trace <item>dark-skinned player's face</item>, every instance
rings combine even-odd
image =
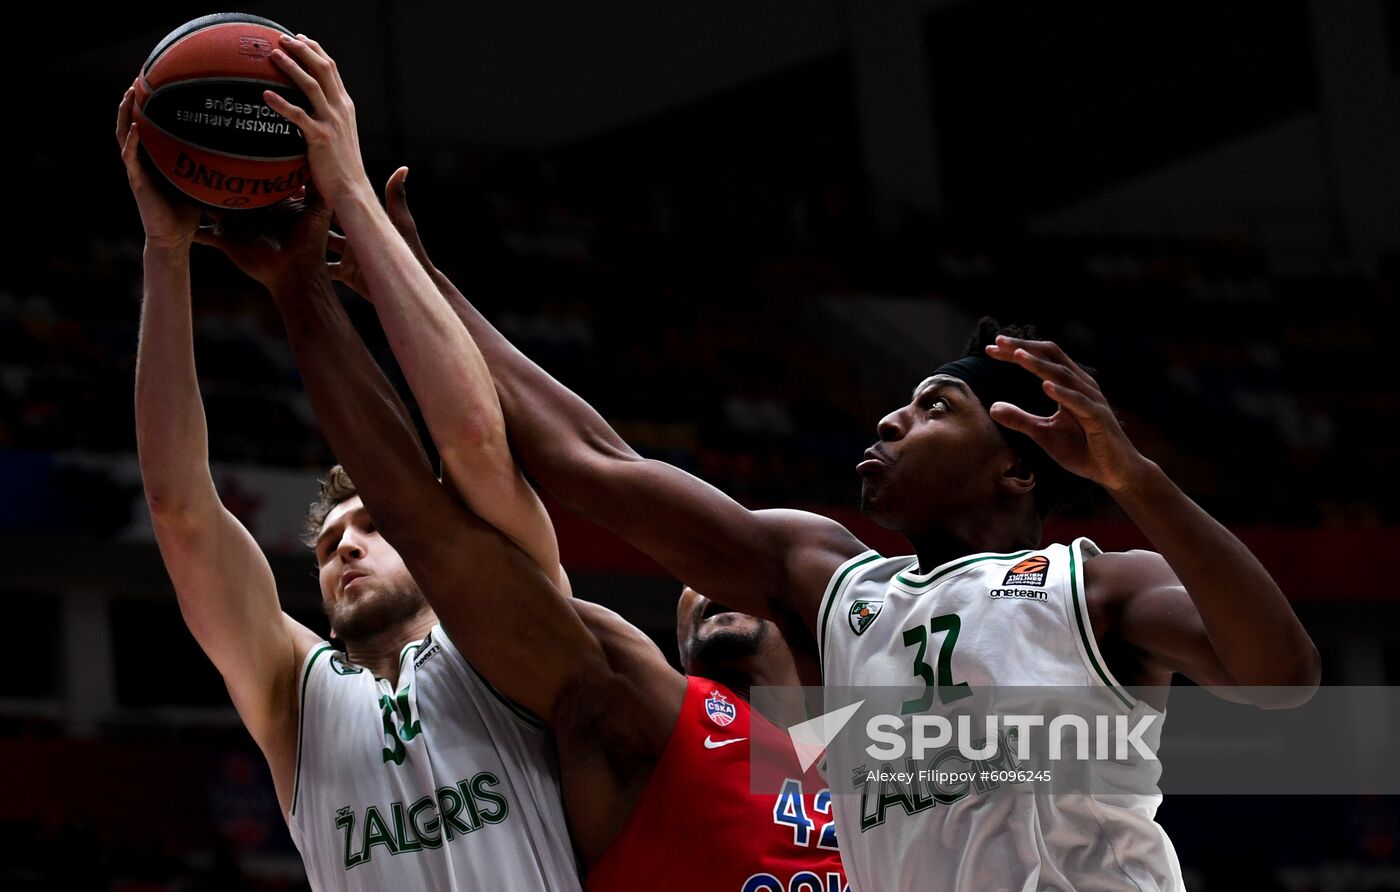
[[[877,426],[879,441],[867,451],[856,469],[861,479],[861,511],[885,528],[910,535],[943,525],[939,520],[957,516],[971,508],[982,510],[1003,491],[1000,479],[1015,462],[1015,455],[984,407],[964,382],[947,375],[935,375],[920,383],[908,404],[886,415]]]
[[[677,610],[677,636],[681,665],[688,674],[705,675],[734,661],[754,656],[769,637],[779,635],[776,627],[770,622],[751,615],[731,611],[686,586],[679,600]]]

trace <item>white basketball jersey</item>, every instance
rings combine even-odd
[[[551,736],[537,722],[496,693],[471,667],[438,625],[422,640],[403,647],[397,689],[324,644],[307,655],[302,671],[297,769],[289,825],[314,890],[577,890],[581,886],[565,820]]]
[[[1122,689],[1109,672],[1095,641],[1083,592],[1083,561],[1101,553],[1091,541],[1080,539],[1071,544],[1007,554],[972,554],[920,574],[915,557],[884,558],[872,551],[848,560],[832,576],[817,616],[824,681],[828,687],[909,686],[925,681],[956,684],[962,691],[1013,687],[1100,688],[1097,697],[1112,701],[1133,726],[1146,714],[1157,716],[1144,740],[1155,750],[1163,716]],[[1005,892],[1129,890],[1179,890],[1184,887],[1175,850],[1154,817],[1161,798],[1159,793],[1053,793],[1029,784],[1010,786],[973,782],[952,795],[886,796],[878,786],[833,797],[840,850],[852,888],[861,892]],[[828,752],[827,777],[863,777],[862,749]]]

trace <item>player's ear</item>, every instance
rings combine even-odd
[[[1000,479],[1001,486],[1010,493],[1018,495],[1028,494],[1033,491],[1036,483],[1036,476],[1034,472],[1019,455],[1012,451],[1002,466],[1002,473]]]

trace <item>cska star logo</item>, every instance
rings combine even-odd
[[[854,601],[850,609],[848,619],[853,632],[859,637],[876,619],[883,605],[882,601],[861,599]]]
[[[731,724],[736,719],[736,708],[725,696],[713,690],[705,702],[705,706],[708,717],[717,725],[722,728]]]

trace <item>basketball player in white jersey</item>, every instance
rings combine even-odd
[[[281,610],[270,565],[244,526],[220,503],[208,466],[206,424],[195,371],[189,268],[190,244],[198,238],[199,210],[162,195],[140,164],[129,90],[118,112],[117,139],[146,233],[144,294],[137,367],[136,412],[139,459],[154,531],[187,625],[225,680],[235,707],[269,764],[277,796],[315,890],[568,890],[580,887],[563,811],[551,739],[520,703],[545,716],[569,705],[574,695],[590,700],[612,678],[600,647],[570,610],[538,619],[539,636],[559,649],[541,650],[531,671],[517,671],[504,697],[479,677],[462,653],[489,664],[500,647],[488,617],[444,617],[460,634],[449,640],[404,559],[450,553],[427,564],[451,569],[455,583],[487,585],[524,611],[538,598],[560,599],[555,582],[510,537],[539,542],[531,526],[548,520],[544,512],[505,515],[489,506],[474,514],[445,493],[413,440],[399,472],[374,476],[375,489],[399,488],[436,527],[430,542],[421,534],[405,538],[405,557],[388,543],[343,474],[333,473],[324,490],[314,537],[323,604],[343,654]],[[355,391],[374,362],[359,354],[317,366],[311,385],[350,407],[339,421],[377,421],[353,431],[363,442],[389,441],[403,454],[403,407],[381,401],[368,413],[354,412],[370,390]],[[294,226],[279,240],[261,240],[235,259],[273,285],[274,296],[305,293],[296,264],[279,264],[278,254],[315,251],[311,264],[330,291],[323,265],[329,208],[319,205],[320,244],[314,244],[315,225]],[[357,221],[349,195],[337,191],[342,219],[374,226],[373,213]],[[336,184],[334,163],[316,166],[318,184]],[[313,334],[316,324],[349,324],[342,316],[303,325],[294,335]],[[545,566],[558,571],[557,551]]]
[[[1187,497],[1126,438],[1096,382],[1052,343],[984,329],[969,355],[936,371],[876,427],[880,439],[859,464],[863,510],[876,521],[907,536],[915,555],[884,560],[829,518],[801,511],[747,509],[676,467],[639,457],[594,410],[510,345],[429,262],[402,198],[390,191],[390,215],[474,337],[491,368],[519,461],[563,505],[610,529],[729,608],[773,619],[790,642],[815,641],[821,646],[821,674],[805,665],[807,683],[874,685],[940,684],[934,652],[949,651],[948,684],[1102,686],[1128,712],[1163,709],[1165,687],[1176,673],[1203,685],[1256,688],[1221,694],[1271,707],[1295,705],[1308,697],[1320,677],[1317,651],[1274,580],[1240,541]],[[866,890],[1177,889],[1182,883],[1173,850],[1152,818],[1157,800],[1146,796],[1116,804],[1012,795],[1014,813],[991,820],[983,799],[961,795],[934,808],[919,799],[887,802],[879,815],[864,816],[862,796],[837,796],[838,839],[853,888]],[[1087,540],[1041,549],[1042,521],[1070,473],[1103,486],[1158,550],[1103,554]],[[1126,688],[1156,685],[1152,703],[1138,703]],[[992,598],[993,589],[1035,591],[1036,597]]]

